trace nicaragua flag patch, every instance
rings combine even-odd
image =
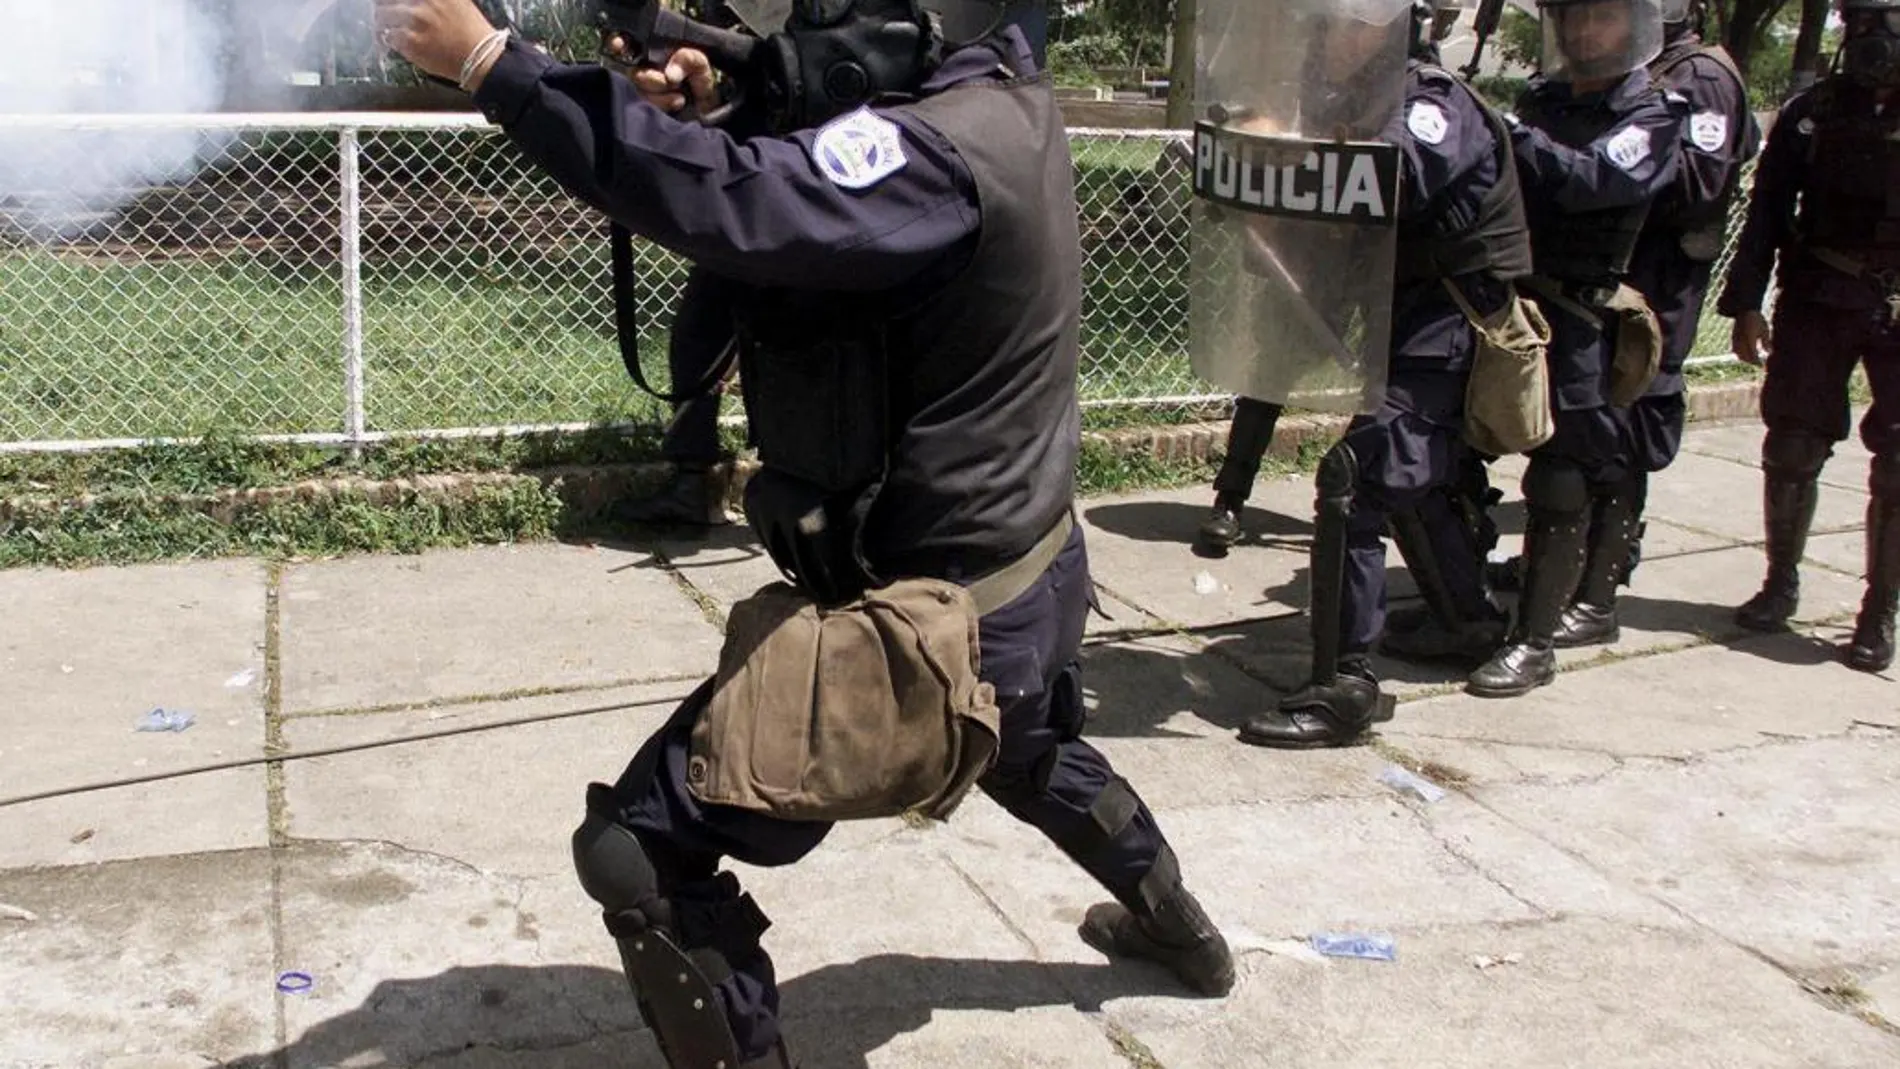
[[[1422,143],[1436,146],[1443,142],[1449,130],[1449,122],[1442,110],[1436,104],[1426,101],[1418,101],[1413,104],[1407,113],[1407,124],[1409,132]]]
[[[1719,151],[1728,141],[1728,119],[1726,115],[1711,110],[1692,115],[1689,124],[1690,139],[1693,145],[1704,152],[1713,153]]]
[[[846,189],[865,189],[902,170],[908,161],[903,149],[901,129],[893,122],[862,107],[820,128],[810,151],[818,170],[833,184]]]
[[[1620,131],[1605,144],[1604,150],[1609,159],[1620,169],[1630,172],[1651,155],[1650,131],[1638,126],[1631,126]]]

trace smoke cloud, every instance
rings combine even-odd
[[[223,93],[222,53],[226,28],[206,0],[0,0],[0,25],[8,26],[8,58],[0,67],[0,231],[16,229],[39,239],[68,233],[131,198],[143,187],[187,177],[196,168],[207,137],[200,130],[102,126],[99,120],[66,122],[50,117],[124,113],[198,113],[216,109]]]

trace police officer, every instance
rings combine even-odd
[[[1460,297],[1480,316],[1490,316],[1510,300],[1510,283],[1532,270],[1529,237],[1508,133],[1501,120],[1466,85],[1437,65],[1436,42],[1455,24],[1455,0],[1415,0],[1411,9],[1410,46],[1404,103],[1383,137],[1403,149],[1396,288],[1386,394],[1377,413],[1357,417],[1319,466],[1320,504],[1312,552],[1316,662],[1307,685],[1241,727],[1241,740],[1270,748],[1311,748],[1351,743],[1377,718],[1390,715],[1391,699],[1381,694],[1367,655],[1383,630],[1386,604],[1384,533],[1389,525],[1432,613],[1482,658],[1504,637],[1504,619],[1484,592],[1480,553],[1455,498],[1469,452],[1463,441],[1463,410],[1475,342],[1472,325],[1457,303]]]
[[[1151,810],[1099,752],[1081,739],[1083,700],[1077,655],[1092,592],[1082,531],[1070,518],[1080,429],[1076,384],[1081,293],[1073,168],[1055,99],[1015,28],[995,32],[990,4],[907,0],[801,0],[761,48],[748,105],[768,107],[774,134],[738,142],[720,129],[668,116],[629,81],[597,65],[565,66],[511,39],[483,69],[488,27],[469,0],[381,0],[393,45],[428,72],[454,77],[470,55],[475,102],[540,167],[623,225],[746,287],[736,321],[748,414],[763,466],[747,486],[746,516],[780,566],[818,603],[844,601],[886,577],[927,576],[973,583],[1045,556],[1018,594],[980,619],[980,668],[1001,706],[1000,754],[979,785],[1006,810],[1041,830],[1117,899],[1088,910],[1081,935],[1102,951],[1159,960],[1200,993],[1225,994],[1235,978],[1229,947],[1193,897]],[[762,866],[790,865],[820,844],[830,826],[704,803],[689,789],[690,732],[711,691],[710,680],[640,749],[616,785],[593,784],[573,846],[582,885],[603,907],[644,1013],[673,1066],[787,1066],[774,972],[759,939],[768,922],[721,858]],[[665,68],[637,75],[655,99],[705,98],[706,57],[683,50]],[[680,983],[642,984],[635,962],[656,953],[675,966]]]
[[[1847,665],[1865,671],[1884,671],[1894,658],[1895,608],[1900,585],[1900,0],[1843,0],[1843,43],[1829,76],[1782,107],[1754,179],[1749,214],[1717,311],[1735,319],[1732,343],[1739,358],[1759,365],[1772,339],[1762,308],[1772,266],[1780,258],[1772,351],[1762,392],[1764,496],[1768,568],[1765,586],[1735,612],[1738,624],[1761,632],[1785,628],[1798,603],[1798,569],[1817,500],[1817,479],[1835,444],[1850,432],[1849,378],[1857,364],[1866,369],[1874,403],[1860,423],[1861,439],[1872,455],[1867,523],[1867,590],[1852,638],[1842,652]]]
[[[1237,395],[1221,465],[1214,480],[1215,502],[1197,531],[1199,543],[1208,549],[1225,550],[1238,541],[1244,531],[1242,520],[1245,504],[1250,497],[1266,452],[1270,446],[1284,406],[1278,403]]]
[[[1515,697],[1555,680],[1554,643],[1560,620],[1583,576],[1592,508],[1627,487],[1628,463],[1620,417],[1610,406],[1607,390],[1614,342],[1601,315],[1626,273],[1650,208],[1676,178],[1684,105],[1654,86],[1646,65],[1662,50],[1662,20],[1657,0],[1539,0],[1544,46],[1542,68],[1518,103],[1513,137],[1535,254],[1535,275],[1526,283],[1538,296],[1553,331],[1548,353],[1555,435],[1532,453],[1521,485],[1528,512],[1522,586],[1514,627],[1504,646],[1468,678],[1469,692],[1488,697]]]
[[[1714,262],[1723,246],[1729,209],[1739,187],[1743,165],[1758,152],[1760,132],[1749,109],[1743,77],[1721,46],[1704,44],[1698,34],[1699,3],[1694,0],[1663,0],[1664,49],[1649,65],[1650,77],[1688,102],[1677,179],[1653,205],[1631,258],[1628,282],[1646,297],[1662,328],[1664,347],[1660,370],[1643,396],[1622,413],[1628,463],[1626,480],[1594,498],[1586,565],[1576,596],[1560,618],[1552,640],[1559,649],[1614,642],[1620,634],[1613,601],[1617,584],[1627,582],[1638,560],[1649,476],[1668,467],[1680,449],[1686,414],[1682,368],[1695,339]]]

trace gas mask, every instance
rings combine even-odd
[[[1900,0],[1846,0],[1842,5],[1842,16],[1845,26],[1840,62],[1843,72],[1858,83],[1873,88],[1900,88]]]
[[[703,50],[723,77],[724,102],[700,120],[717,126],[747,111],[776,134],[813,126],[877,100],[914,94],[941,63],[946,50],[987,36],[1002,21],[1002,0],[719,0],[717,21],[731,24],[724,27],[699,22],[660,7],[658,0],[601,0],[602,59],[618,67],[662,66],[674,50],[686,46]]]

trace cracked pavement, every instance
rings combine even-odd
[[[1157,969],[1105,961],[1073,934],[1096,891],[1064,856],[979,796],[947,824],[847,823],[795,868],[739,871],[770,917],[789,1036],[806,1069],[937,1066],[1144,1067],[1618,1066],[1875,1067],[1900,1062],[1900,686],[1833,661],[1858,599],[1865,454],[1848,442],[1827,471],[1796,631],[1747,636],[1728,617],[1760,580],[1758,427],[1695,427],[1681,463],[1656,481],[1644,562],[1622,600],[1623,639],[1611,649],[1565,652],[1559,682],[1516,702],[1468,698],[1453,673],[1382,662],[1403,704],[1370,746],[1292,755],[1238,745],[1234,727],[1303,677],[1310,486],[1298,478],[1261,483],[1247,516],[1250,536],[1223,560],[1194,556],[1187,543],[1209,500],[1204,489],[1095,498],[1081,505],[1107,617],[1092,618],[1085,656],[1093,738],[1155,808],[1192,884],[1240,953],[1240,983],[1226,1000],[1189,998]],[[0,920],[0,1067],[427,1066],[433,1069],[660,1069],[606,936],[571,872],[567,846],[588,780],[610,779],[717,656],[722,611],[776,574],[742,530],[635,545],[534,545],[277,564],[238,560],[0,576]],[[1321,958],[1305,941],[1318,931],[1389,933],[1396,962]],[[1376,777],[1398,760],[1450,790],[1435,804],[1396,794]],[[137,718],[157,705],[196,715],[184,733],[134,733]],[[308,973],[309,991],[279,993],[278,975]],[[1500,511],[1509,546],[1522,522],[1515,502]],[[1497,472],[1513,503],[1518,463]]]

